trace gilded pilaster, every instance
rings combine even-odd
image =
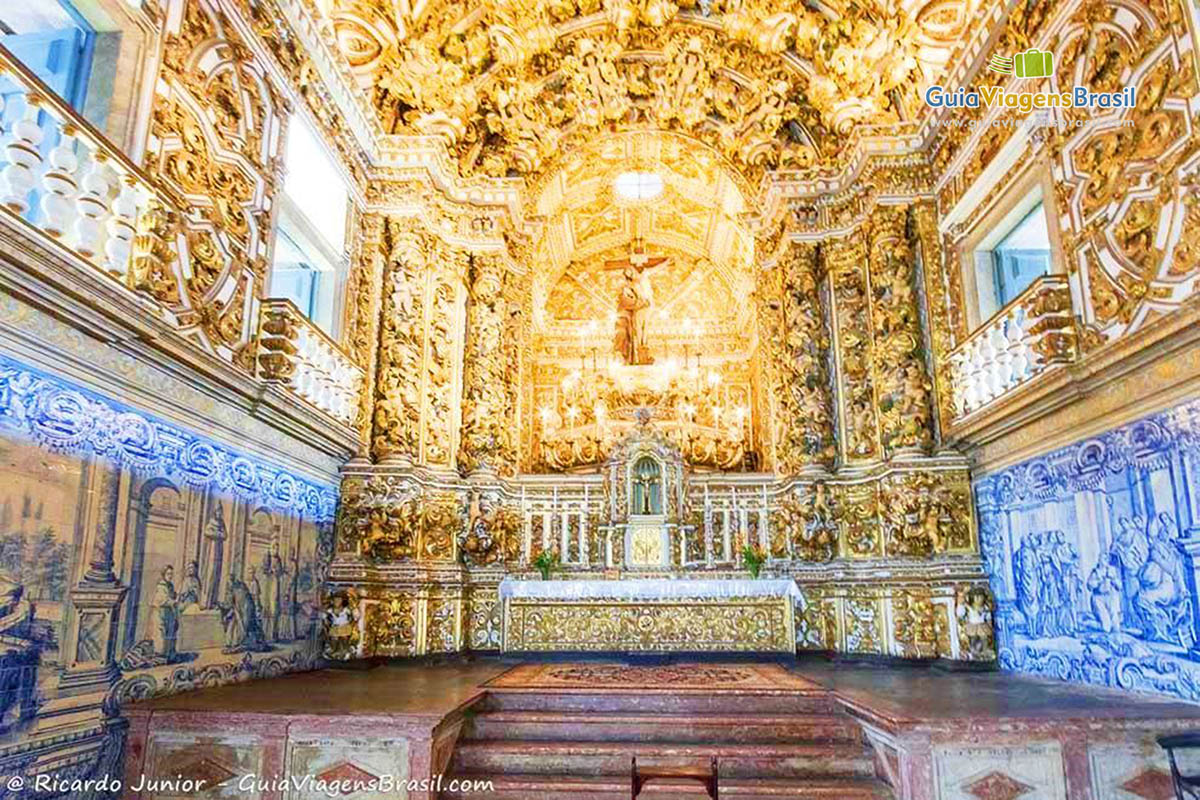
[[[369,456],[372,439],[372,420],[379,351],[378,347],[384,277],[388,261],[388,247],[384,237],[385,223],[383,216],[376,214],[362,215],[357,257],[351,271],[346,292],[347,301],[346,342],[350,357],[364,370],[365,380],[354,425],[360,433],[360,459]]]
[[[880,456],[879,434],[872,369],[874,348],[868,291],[866,246],[861,232],[857,230],[830,242],[823,249],[827,271],[830,275],[839,361],[840,398],[843,436],[840,443],[842,458],[848,462],[873,460]]]
[[[384,229],[384,244],[387,249],[387,262],[384,270],[378,360],[374,390],[374,413],[372,433],[372,451],[376,459],[412,464],[418,461],[420,453],[421,407],[421,382],[424,345],[426,237],[403,220],[388,219]]]
[[[777,456],[779,469],[787,474],[814,463],[832,467],[836,454],[828,365],[830,340],[823,308],[821,285],[822,278],[816,245],[809,243],[795,243],[786,250],[780,263],[781,279],[779,309],[773,316],[770,328],[771,348],[776,360],[772,393],[777,399]]]
[[[926,450],[932,445],[932,415],[930,385],[924,358],[924,341],[916,290],[916,269],[915,256],[907,234],[907,206],[879,206],[870,217],[869,279],[871,292],[871,320],[874,334],[873,361],[874,380],[882,444],[888,456],[900,450]]]
[[[954,402],[950,358],[955,342],[953,325],[955,300],[946,277],[946,268],[943,261],[944,255],[937,227],[936,206],[930,201],[914,204],[911,209],[913,240],[919,252],[926,307],[925,319],[932,352],[934,402],[938,410],[938,420],[944,422],[953,419]]]
[[[439,240],[435,243],[434,256],[430,264],[428,293],[425,305],[425,331],[422,368],[420,374],[422,381],[421,439],[420,464],[453,469],[457,455],[462,377],[464,323],[466,296],[464,284],[470,259],[469,251],[444,243]]]
[[[510,385],[516,378],[508,363],[512,344],[506,340],[509,301],[504,293],[505,275],[504,265],[498,254],[477,254],[471,257],[463,364],[462,433],[457,464],[464,473],[479,471],[488,473],[511,472],[511,397]]]

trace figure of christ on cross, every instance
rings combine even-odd
[[[655,361],[649,352],[646,333],[648,316],[653,303],[653,291],[646,271],[665,264],[669,259],[665,256],[651,256],[645,252],[640,239],[634,239],[632,251],[627,258],[605,261],[604,270],[622,270],[624,281],[617,296],[617,316],[614,339],[614,348],[627,365],[642,365],[651,364]]]

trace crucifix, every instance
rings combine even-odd
[[[670,257],[647,254],[640,237],[634,236],[630,255],[623,259],[606,260],[604,270],[621,270],[625,280],[617,296],[617,318],[614,339],[614,349],[628,365],[652,364],[654,360],[648,351],[646,336],[646,322],[649,310],[653,304],[653,293],[647,272],[668,262]]]

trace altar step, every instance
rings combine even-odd
[[[702,693],[655,691],[619,692],[528,692],[505,690],[491,691],[472,710],[457,743],[447,777],[493,781],[494,800],[613,800],[629,798],[630,760],[633,755],[646,764],[697,764],[717,755],[720,763],[722,797],[743,800],[790,798],[794,800],[890,800],[892,793],[876,776],[874,761],[858,726],[823,690]],[[703,790],[693,781],[653,782],[640,796],[646,800],[702,798]],[[469,794],[443,793],[442,800],[468,800]]]
[[[575,712],[619,712],[721,714],[745,716],[748,710],[774,715],[841,714],[840,709],[825,689],[809,690],[772,690],[708,693],[686,690],[668,693],[608,690],[594,692],[509,690],[491,690],[473,710],[483,713],[495,711],[547,711],[556,713]]]
[[[558,741],[599,742],[616,740],[633,741],[673,741],[683,743],[768,743],[784,741],[858,742],[861,738],[861,729],[846,716],[835,714],[790,715],[698,714],[635,712],[598,713],[594,712],[560,713],[545,711],[493,711],[481,715],[474,720],[474,737],[480,740],[514,739],[532,741]]]
[[[487,777],[492,781],[492,791],[483,793],[442,792],[442,800],[476,800],[483,795],[490,800],[630,800],[630,775],[578,777],[506,774]],[[774,800],[782,797],[788,800],[890,800],[894,796],[876,780],[833,778],[809,779],[742,779],[721,777],[719,794],[723,800]],[[656,781],[647,786],[639,796],[639,800],[695,800],[706,797],[703,788],[695,781]]]

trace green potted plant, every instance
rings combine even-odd
[[[742,559],[747,569],[753,578],[758,579],[762,566],[766,560],[766,554],[760,546],[745,544],[742,550]]]
[[[543,580],[549,580],[551,571],[559,564],[558,554],[550,550],[542,550],[532,562],[539,571]]]

